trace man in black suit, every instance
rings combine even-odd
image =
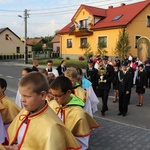
[[[102,66],[101,64],[98,68],[99,80],[99,90],[102,100],[102,108],[101,113],[104,117],[105,113],[106,110],[107,112],[108,108],[107,104],[109,92],[111,87],[111,84],[113,80],[114,74],[114,70],[112,66],[108,64],[108,57],[106,56],[102,58]]]
[[[121,115],[126,116],[126,115],[128,111],[128,104],[130,97],[131,88],[133,83],[131,82],[133,81],[132,78],[132,74],[131,72],[127,70],[127,63],[123,63],[122,66],[122,68],[120,72],[119,70],[118,76],[117,87],[119,94],[119,111],[118,115]]]
[[[32,71],[39,71],[37,67],[38,67],[39,63],[38,64],[38,60],[33,60],[33,64]]]

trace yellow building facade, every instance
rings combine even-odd
[[[107,56],[115,57],[116,56],[115,51],[116,44],[118,40],[119,31],[124,27],[129,35],[129,39],[131,48],[129,53],[130,53],[134,56],[138,56],[137,42],[140,37],[146,37],[150,40],[150,0],[146,1],[140,2],[128,5],[122,4],[118,7],[114,8],[112,6],[107,9],[103,9],[84,5],[81,5],[75,14],[72,18],[70,23],[58,32],[58,35],[59,33],[61,38],[60,47],[60,51],[61,55],[65,58],[67,56],[71,58],[75,58],[78,59],[78,57],[84,54],[85,46],[87,42],[90,46],[94,54],[96,54],[97,49],[99,41],[103,40],[106,44],[106,47],[104,49],[108,52]]]

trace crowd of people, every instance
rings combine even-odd
[[[102,101],[102,108],[101,113],[104,117],[106,111],[108,110],[108,106],[107,104],[109,92],[112,87],[114,91],[114,99],[113,101],[114,103],[118,101],[119,103],[119,109],[118,107],[119,112],[118,115],[126,116],[128,111],[128,105],[130,104],[131,90],[133,86],[135,86],[138,99],[137,106],[142,107],[144,97],[145,89],[150,87],[150,81],[149,77],[150,67],[150,58],[149,58],[144,62],[140,61],[139,57],[133,57],[131,53],[129,56],[125,56],[123,60],[121,60],[116,56],[114,60],[113,61],[111,57],[104,56],[104,57],[97,56],[92,59],[90,58],[88,61],[88,66],[85,73],[86,78],[90,80],[92,83],[93,88],[95,92],[98,97],[101,97]]]
[[[86,150],[89,146],[89,141],[92,130],[99,127],[99,125],[93,117],[93,113],[98,110],[97,105],[100,102],[92,89],[92,83],[82,76],[82,70],[73,67],[67,68],[65,60],[62,60],[61,64],[55,69],[53,66],[53,61],[48,59],[45,69],[38,69],[38,60],[33,60],[33,68],[24,68],[22,71],[22,77],[18,84],[18,90],[16,96],[15,102],[9,99],[5,94],[7,83],[5,79],[0,79],[0,99],[0,144],[0,149],[12,150],[27,149],[35,149],[48,150],[46,149],[58,150],[62,149],[63,150]],[[84,82],[83,87],[79,83]],[[92,95],[95,96],[95,100],[93,100]]]
[[[93,114],[98,111],[99,97],[102,101],[101,115],[104,116],[108,109],[108,98],[111,87],[114,91],[114,98],[113,102],[119,102],[118,109],[118,115],[126,116],[128,111],[128,106],[130,103],[131,90],[133,86],[136,86],[136,91],[138,99],[137,106],[142,108],[144,96],[146,88],[150,88],[150,59],[142,63],[138,57],[135,58],[131,55],[123,57],[125,58],[121,61],[117,56],[114,61],[111,57],[105,56],[101,57],[97,56],[93,58],[89,58],[85,72],[80,68],[71,67],[67,67],[66,61],[62,60],[60,65],[55,68],[51,59],[47,61],[45,69],[38,69],[38,60],[33,60],[33,68],[24,68],[22,71],[22,77],[18,84],[18,90],[16,96],[15,103],[4,94],[7,87],[6,79],[0,78],[0,149],[12,150],[27,149],[38,149],[45,150],[49,149],[56,150],[74,150],[86,150],[89,146],[89,141],[92,130],[100,126],[93,117]]]

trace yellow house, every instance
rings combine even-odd
[[[146,1],[139,2],[127,5],[123,3],[119,6],[117,7],[109,6],[108,9],[98,8],[90,6],[85,5],[81,5],[72,18],[70,23],[63,28],[58,32],[59,33],[61,38],[60,43],[60,52],[62,56],[63,57],[78,58],[79,56],[84,54],[84,47],[88,42],[92,50],[95,54],[96,53],[99,41],[104,41],[106,45],[105,49],[108,51],[107,55],[113,57],[115,56],[114,49],[115,51],[116,43],[118,40],[119,31],[124,27],[129,35],[129,39],[131,48],[130,53],[134,56],[138,56],[137,41],[140,37],[146,37],[150,40],[150,0],[146,0]]]

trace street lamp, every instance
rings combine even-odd
[[[20,16],[22,15],[18,15],[18,17],[23,18],[24,18],[25,26],[25,43],[24,56],[24,63],[27,64],[28,62],[28,52],[27,41],[26,43],[27,39],[27,19],[29,16],[30,15],[26,12],[29,10],[25,9],[24,13],[24,17]]]

